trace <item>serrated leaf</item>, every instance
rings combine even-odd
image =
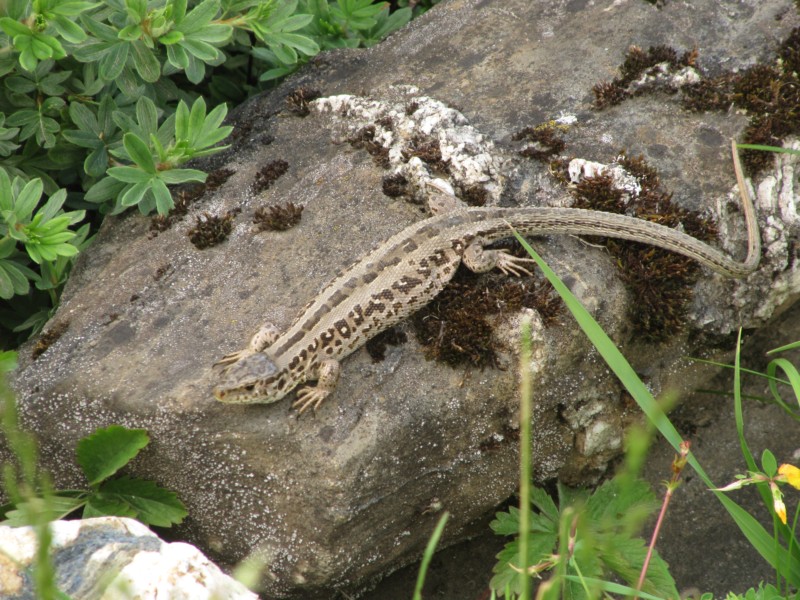
[[[148,525],[167,527],[180,523],[187,514],[186,508],[175,493],[160,487],[152,481],[123,477],[104,482],[99,491],[103,497],[115,498],[124,502],[136,511],[136,519]]]
[[[76,452],[78,462],[92,487],[115,473],[137,455],[139,451],[149,443],[149,437],[144,429],[130,429],[117,425],[112,425],[103,429],[99,429],[87,437],[79,441]]]
[[[106,516],[114,516],[121,517],[136,518],[137,514],[136,510],[123,500],[98,493],[90,497],[85,504],[82,516],[83,519]]]
[[[496,519],[490,522],[490,527],[495,534],[500,535],[517,535],[519,532],[519,510],[515,507],[510,507],[509,512],[499,512],[495,514]]]

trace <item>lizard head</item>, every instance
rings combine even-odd
[[[260,352],[243,357],[232,364],[225,370],[222,381],[214,388],[214,394],[217,400],[227,403],[239,404],[258,403],[272,403],[278,401],[290,391],[292,387],[287,387],[288,373],[278,369],[274,362],[265,354]]]

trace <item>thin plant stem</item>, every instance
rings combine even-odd
[[[531,592],[531,579],[528,573],[528,554],[530,530],[530,493],[531,471],[531,450],[532,386],[530,369],[531,353],[531,323],[529,319],[523,319],[521,329],[520,378],[520,473],[519,515],[520,591],[519,600],[529,600]]]

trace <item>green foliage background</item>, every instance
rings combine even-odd
[[[0,3],[0,350],[11,348],[41,330],[53,312],[76,255],[87,246],[104,215],[119,213],[135,205],[141,213],[167,213],[173,206],[169,185],[205,180],[204,172],[183,166],[190,160],[218,152],[232,128],[222,125],[229,107],[272,85],[293,72],[323,49],[371,46],[435,2],[413,3],[401,0],[392,12],[388,3],[369,0],[121,0],[94,2],[78,0],[8,0]]]

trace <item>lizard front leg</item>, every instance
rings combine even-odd
[[[293,408],[298,409],[298,414],[301,414],[312,406],[315,412],[320,405],[334,390],[338,381],[340,370],[340,362],[334,359],[327,359],[322,361],[308,379],[317,379],[317,384],[315,387],[307,386],[300,388],[297,393],[297,398],[292,405]]]
[[[245,349],[226,355],[212,366],[216,367],[222,365],[227,369],[232,364],[247,356],[260,352],[272,345],[279,336],[280,332],[274,324],[268,322],[261,326],[261,327],[251,339],[248,345]]]
[[[533,259],[516,257],[501,249],[485,249],[481,240],[474,240],[468,245],[463,254],[462,261],[472,271],[478,273],[487,272],[496,267],[505,274],[519,276],[524,274],[531,275],[530,271],[526,268],[526,264],[535,263]]]

